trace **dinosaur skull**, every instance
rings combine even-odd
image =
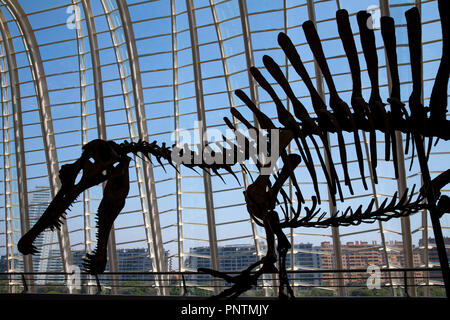
[[[59,172],[59,176],[61,183],[61,188],[57,195],[46,210],[55,210],[54,214],[60,216],[76,199],[82,192],[89,188],[99,184],[105,181],[110,177],[112,168],[115,163],[119,162],[120,158],[118,151],[118,145],[111,141],[107,141],[96,139],[83,146],[83,152],[81,156],[75,163],[63,165]],[[82,173],[81,177],[77,183],[76,180],[80,173]]]
[[[80,158],[72,164],[67,164],[62,166],[59,172],[59,176],[61,183],[60,189],[38,221],[18,242],[18,249],[23,255],[36,253],[37,249],[33,246],[33,242],[39,234],[49,227],[52,230],[61,226],[62,222],[61,218],[82,192],[109,179],[115,164],[119,162],[121,158],[120,148],[115,142],[96,139],[83,146],[83,152]],[[78,182],[77,179],[80,173],[81,176]]]

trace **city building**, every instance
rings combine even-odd
[[[245,270],[252,264],[258,260],[256,253],[255,245],[239,245],[219,246],[218,250],[220,265],[219,270],[222,272],[233,272]],[[311,244],[295,244],[294,249],[294,268],[291,268],[292,264],[290,256],[286,257],[286,266],[288,270],[312,270],[321,268],[320,248],[316,247]],[[199,268],[211,268],[210,256],[210,248],[205,246],[203,247],[193,247],[190,251],[189,256],[186,260],[185,265],[187,270],[195,271]],[[290,278],[296,281],[297,285],[321,285],[320,275],[313,273],[304,274],[291,274]],[[210,279],[209,276],[196,276],[195,279],[201,280]]]
[[[49,272],[63,272],[63,268],[60,257],[60,253],[57,233],[48,229],[39,235],[35,240],[34,244],[38,249],[40,253],[33,255],[33,271],[42,273]],[[31,194],[28,215],[29,213],[30,227],[31,227],[37,222],[44,212],[51,200],[50,190],[48,186],[36,186]],[[36,284],[41,285],[51,282],[63,281],[64,277],[59,276],[42,274],[36,276]]]
[[[137,273],[147,273],[153,271],[151,261],[148,254],[148,249],[144,248],[122,248],[116,250],[119,269],[118,270],[119,272],[130,273],[136,272]],[[155,278],[153,275],[137,274],[125,274],[118,277],[119,281],[151,281]],[[82,270],[83,268],[83,258],[85,255],[85,251],[79,250],[72,251],[73,257],[73,263],[78,266]],[[167,250],[165,254],[166,259],[169,260],[169,255]],[[105,272],[110,271],[108,263]],[[103,277],[104,280],[108,282],[107,278]],[[170,271],[167,267],[165,271]]]
[[[6,256],[0,256],[0,273],[6,273],[8,271],[7,266],[7,261]],[[0,279],[7,279],[7,275],[0,275]]]
[[[435,239],[431,237],[427,239],[428,248],[425,248],[425,244],[422,238],[419,241],[419,246],[416,251],[416,252],[421,258],[422,263],[421,266],[426,268],[425,262],[428,261],[428,267],[440,267],[440,263],[436,245]],[[439,271],[433,271],[428,273],[431,283],[442,283],[442,273]],[[450,264],[450,237],[445,237],[444,241],[447,251],[447,256]],[[426,259],[428,255],[428,260]]]
[[[388,252],[388,264],[382,246],[375,241],[370,243],[363,241],[357,241],[353,242],[348,242],[341,246],[342,264],[342,269],[361,269],[366,270],[370,266],[377,266],[381,268],[405,268],[403,249],[403,243],[400,241],[391,241],[387,242]],[[322,255],[322,268],[331,270],[335,269],[333,250],[330,242],[321,242],[321,250],[328,253]],[[365,283],[369,274],[366,272],[341,273],[341,275],[345,277],[344,284],[356,283]],[[413,258],[414,266],[419,267],[422,261],[419,253],[414,250]],[[381,280],[383,284],[391,281],[388,274],[383,274]],[[391,272],[391,277],[396,279],[404,273]],[[417,279],[422,279],[423,273],[419,271],[414,273]],[[332,274],[324,274],[323,279],[330,279],[336,276]],[[394,280],[394,282],[401,282],[401,280]]]

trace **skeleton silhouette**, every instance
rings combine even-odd
[[[446,119],[449,71],[448,14],[448,1],[440,0],[438,4],[443,38],[443,51],[428,107],[424,107],[421,102],[422,81],[421,76],[421,32],[420,17],[417,8],[410,9],[406,13],[413,86],[407,109],[401,99],[394,22],[390,17],[381,17],[381,32],[385,47],[391,82],[388,111],[379,91],[377,54],[374,31],[367,28],[368,12],[360,11],[357,15],[361,43],[371,85],[371,94],[368,102],[363,98],[360,65],[347,11],[339,10],[336,14],[338,30],[350,68],[353,86],[350,106],[339,97],[325,57],[319,37],[312,21],[306,21],[302,26],[308,43],[329,90],[329,109],[315,88],[295,47],[287,35],[280,32],[278,42],[292,66],[302,79],[309,92],[316,117],[312,117],[294,92],[278,64],[268,56],[263,57],[264,66],[282,89],[291,103],[294,115],[287,110],[273,88],[257,68],[250,68],[251,75],[273,100],[281,127],[277,127],[241,89],[236,94],[255,115],[255,127],[234,107],[230,113],[247,128],[259,131],[279,129],[279,153],[283,163],[281,170],[272,176],[261,174],[243,191],[248,212],[255,223],[265,229],[268,250],[264,257],[234,277],[216,270],[202,268],[198,271],[220,278],[234,284],[214,298],[234,298],[253,287],[264,273],[279,273],[279,298],[295,298],[286,273],[286,256],[291,244],[282,229],[308,227],[322,228],[355,225],[406,216],[424,209],[430,212],[445,284],[449,296],[449,271],[439,218],[450,211],[450,197],[441,194],[441,189],[450,182],[450,168],[431,181],[427,162],[434,138],[450,140],[450,122]],[[75,163],[62,166],[60,171],[61,189],[36,224],[19,240],[18,249],[24,255],[38,252],[32,241],[47,228],[60,228],[65,212],[83,191],[105,181],[104,196],[98,208],[98,241],[96,251],[86,256],[84,265],[87,272],[95,275],[105,271],[108,236],[115,219],[123,207],[129,190],[128,166],[131,159],[128,154],[143,154],[149,161],[153,155],[162,166],[162,158],[176,169],[172,153],[187,156],[188,161],[180,163],[192,169],[197,168],[220,175],[219,170],[225,170],[238,180],[232,169],[239,159],[251,159],[249,146],[259,142],[240,135],[242,143],[237,145],[223,137],[230,148],[215,153],[207,144],[205,148],[221,162],[193,164],[197,154],[186,146],[173,149],[144,141],[118,143],[95,139],[84,146],[82,156]],[[347,161],[347,149],[343,133],[347,132],[352,134],[362,185],[368,190],[359,131],[369,133],[370,170],[377,184],[377,150],[376,131],[384,133],[385,159],[391,161],[398,178],[397,139],[396,131],[406,135],[405,153],[417,151],[424,184],[417,196],[414,187],[403,194],[394,194],[390,202],[385,201],[374,210],[374,198],[365,209],[348,207],[342,212],[323,212],[320,207],[321,201],[317,170],[321,170],[326,180],[331,200],[335,205],[337,200],[343,201],[343,193],[327,135],[336,133],[344,184],[350,193],[354,193]],[[310,198],[312,205],[308,208],[294,173],[295,169],[303,161],[312,181],[315,195]],[[297,200],[297,208],[282,187],[289,178],[292,182]],[[310,149],[310,143],[319,161],[320,169],[316,169]],[[295,143],[299,152],[290,154],[286,151],[291,142]],[[232,163],[225,164],[226,156],[230,150],[234,150]],[[232,129],[237,129],[226,116],[223,121]],[[424,138],[429,138],[428,150],[423,149]],[[82,179],[75,185],[75,179],[82,169]],[[256,160],[257,168],[262,169],[263,161]],[[318,140],[325,150],[322,156]],[[278,206],[282,212],[281,219],[277,211]],[[245,172],[249,173],[244,164],[240,162]]]

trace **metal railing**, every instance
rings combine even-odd
[[[212,296],[215,288],[222,290],[228,288],[232,285],[224,281],[214,282],[212,276],[204,273],[187,271],[183,272],[105,272],[99,275],[93,275],[83,272],[78,273],[54,272],[0,272],[0,292],[7,293],[70,293],[93,294],[111,294],[112,287],[117,286],[120,294],[139,295],[156,295],[162,286],[168,288],[171,296]],[[287,271],[290,284],[297,296],[335,296],[339,287],[344,287],[347,296],[353,296],[357,295],[400,296],[409,297],[413,291],[413,295],[430,296],[445,296],[444,287],[440,268],[380,268],[378,274],[372,274],[366,269],[356,269],[334,270],[324,269]],[[251,296],[268,296],[277,295],[277,284],[279,279],[277,274],[265,274],[260,279],[254,289],[246,293]],[[378,286],[368,286],[368,280],[378,280]],[[79,287],[74,286],[72,281],[78,275]],[[240,271],[226,272],[231,275],[238,275]],[[340,279],[344,279],[344,285],[337,284]],[[439,288],[431,293],[429,288]],[[112,281],[113,277],[118,282]]]

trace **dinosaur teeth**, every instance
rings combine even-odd
[[[36,246],[32,245],[31,252],[30,250],[31,254],[35,255],[33,254],[40,254],[40,252],[37,248]]]

